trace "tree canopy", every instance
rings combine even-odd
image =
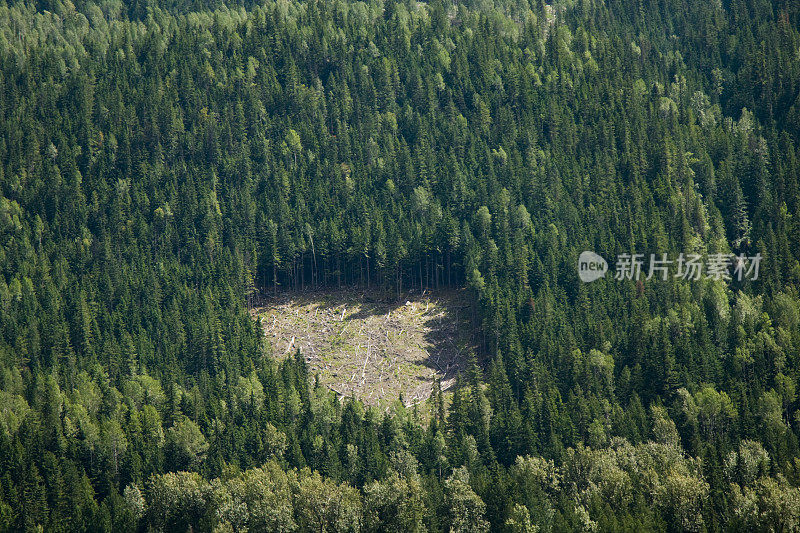
[[[584,0],[404,1],[278,0],[219,2],[46,0],[0,4],[0,530],[186,530],[327,531],[794,530],[800,528],[800,404],[796,394],[800,368],[800,4],[787,0],[670,1]],[[399,404],[384,413],[315,385],[300,353],[277,358],[248,314],[251,304],[264,293],[355,285],[398,299],[409,290],[461,287],[469,293],[480,352],[453,392],[412,409]],[[584,249],[612,258],[624,253],[762,254],[759,280],[679,278],[579,281],[575,264]]]

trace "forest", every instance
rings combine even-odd
[[[800,531],[800,3],[793,0],[261,0],[0,0],[0,531],[411,531],[447,532],[660,531]],[[248,311],[261,297],[277,292],[355,286],[397,300],[410,291],[458,288],[468,292],[478,347],[450,393],[437,388],[427,403],[378,410],[352,397],[340,398],[310,374],[302,353],[275,355]],[[611,259],[625,253],[762,255],[759,279],[604,279],[582,284],[575,265],[585,249]]]

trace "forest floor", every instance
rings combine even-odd
[[[472,342],[469,304],[462,291],[453,290],[406,294],[400,299],[382,300],[365,290],[343,289],[296,293],[280,293],[268,296],[253,312],[271,345],[275,357],[286,357],[299,348],[308,362],[310,376],[319,375],[320,382],[343,397],[354,395],[369,404],[384,407],[401,398],[407,406],[424,401],[431,395],[435,379],[441,379],[443,389],[450,388],[468,360],[468,354],[476,349]]]

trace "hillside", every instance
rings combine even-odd
[[[327,532],[800,531],[800,3],[796,0],[16,0],[0,4],[0,531],[323,531]]]

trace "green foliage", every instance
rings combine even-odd
[[[81,2],[11,2],[0,10],[0,530],[510,530],[789,530],[798,528],[800,329],[800,153],[800,8],[792,1],[749,2],[509,2],[193,1]],[[450,397],[435,393],[430,424],[400,408],[387,416],[310,384],[301,353],[281,361],[271,358],[248,311],[266,292],[353,285],[388,296],[443,287],[466,287],[480,355]],[[580,283],[573,270],[578,253],[589,248],[609,258],[621,253],[761,253],[764,257],[758,282],[659,280]]]

